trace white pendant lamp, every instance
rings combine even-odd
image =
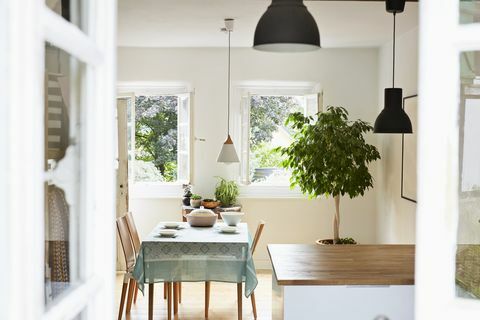
[[[231,33],[233,30],[234,19],[225,19],[225,28],[222,28],[222,31],[228,32],[228,92],[227,115],[227,137],[222,147],[218,157],[217,162],[226,163],[238,163],[239,159],[237,154],[232,140],[229,133],[229,125],[230,103],[230,85],[231,81],[230,76],[230,59],[231,53],[230,55],[231,48],[230,41]]]

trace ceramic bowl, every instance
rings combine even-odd
[[[177,233],[175,230],[168,229],[164,229],[159,231],[159,235],[163,237],[175,237]]]
[[[221,212],[221,216],[224,222],[229,226],[235,226],[239,224],[237,223],[240,223],[244,214],[243,212]]]

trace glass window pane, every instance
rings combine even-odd
[[[293,140],[293,129],[285,125],[285,121],[290,114],[296,112],[306,113],[306,104],[304,96],[265,96],[256,95],[251,97],[250,102],[250,155],[249,159],[250,177],[251,184],[280,185],[289,185],[290,173],[281,167],[283,158],[276,148],[288,146]]]
[[[86,1],[78,0],[45,0],[48,7],[55,12],[60,15],[66,20],[74,24],[86,32],[86,23],[84,23],[85,18],[83,13],[86,12],[82,9],[85,7]]]
[[[45,125],[45,168],[46,172],[45,191],[45,301],[47,306],[60,297],[79,280],[79,245],[81,205],[81,187],[84,174],[81,168],[82,152],[80,148],[81,136],[81,105],[80,96],[82,79],[86,68],[82,63],[59,48],[47,44],[45,50],[45,105],[44,109]]]
[[[463,24],[477,23],[480,22],[480,1],[478,0],[462,0],[458,3],[460,3],[460,23]]]
[[[178,157],[177,159],[178,147],[178,97],[174,95],[159,95],[157,96],[136,96],[135,101],[135,160],[132,167],[135,173],[134,180],[148,182],[177,182],[177,177]]]
[[[461,88],[459,147],[459,164],[460,168],[459,177],[459,213],[458,242],[456,262],[456,273],[457,295],[464,298],[480,299],[480,179],[480,144],[477,143],[480,136],[480,100],[480,52],[466,52],[461,54]]]

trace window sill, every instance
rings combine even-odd
[[[240,193],[238,198],[255,199],[264,199],[287,198],[306,199],[307,197],[302,193],[298,187],[291,189],[290,186],[261,185],[241,185],[239,189]]]
[[[182,183],[169,183],[147,182],[137,182],[132,184],[129,190],[130,198],[135,199],[144,199],[165,198],[178,199],[183,197],[183,187]]]

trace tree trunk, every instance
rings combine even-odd
[[[340,216],[340,212],[339,208],[340,202],[340,195],[336,195],[334,198],[335,202],[335,207],[334,226],[334,238],[333,240],[334,244],[338,243],[339,237]]]

